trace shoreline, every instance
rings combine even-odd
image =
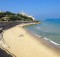
[[[47,39],[46,37],[40,36],[36,34],[31,31],[28,30],[30,29],[24,28],[31,36],[35,37],[35,39],[42,43],[42,44],[47,46],[47,47],[52,49],[53,50],[57,51],[59,54],[60,50],[60,44],[59,46],[52,43],[48,40]],[[46,38],[46,39],[45,40],[45,38]]]
[[[43,42],[41,40],[37,40],[37,37],[34,36],[32,35],[29,32],[27,32],[27,30],[25,30],[25,28],[22,27],[27,25],[27,24],[21,24],[7,30],[4,32],[4,39],[6,43],[8,43],[9,46],[10,46],[10,49],[7,48],[7,50],[8,50],[18,57],[22,56],[22,57],[32,57],[33,56],[37,57],[37,56],[40,57],[40,56],[43,57],[44,56],[44,57],[48,57],[48,56],[50,57],[49,55],[55,56],[54,57],[59,57],[60,55],[55,52],[54,50],[51,50],[49,47],[46,46],[43,44],[41,42]],[[17,54],[17,50],[19,54]],[[47,51],[49,55],[47,55]],[[48,50],[51,52],[48,52]],[[42,52],[43,54],[40,54]],[[13,32],[14,34],[12,35]],[[9,36],[11,36],[10,38]],[[21,34],[21,33],[23,33]],[[7,34],[9,34],[7,35]],[[20,36],[18,37],[18,36]],[[11,41],[11,40],[13,40]],[[28,46],[26,47],[26,46]],[[15,48],[17,48],[15,49]],[[45,49],[47,49],[45,50]],[[29,24],[30,25],[30,24]],[[19,35],[20,34],[20,35]],[[40,41],[40,42],[39,42]],[[16,46],[17,46],[17,47]],[[20,49],[20,50],[19,50]],[[46,53],[45,52],[46,52]],[[46,56],[45,56],[46,55]]]

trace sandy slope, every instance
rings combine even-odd
[[[18,57],[60,57],[60,55],[59,55],[54,51],[47,47],[43,45],[39,42],[37,41],[39,40],[37,40],[32,36],[29,34],[28,33],[28,32],[21,27],[20,26],[23,26],[21,25],[19,26],[16,26],[14,27],[5,31],[3,35],[3,37],[6,42],[10,47],[11,48],[7,48],[10,52],[14,54]]]

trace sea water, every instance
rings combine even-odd
[[[44,39],[47,40],[56,45],[60,45],[60,19],[47,19],[39,21],[42,23],[36,25],[28,26],[27,27],[28,30],[31,31],[33,31],[31,32],[39,36],[43,36]]]

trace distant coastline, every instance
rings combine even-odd
[[[29,15],[22,11],[21,13],[18,13],[16,14],[16,13],[12,13],[12,12],[6,11],[4,12],[4,11],[0,11],[0,29],[2,27],[10,26],[10,27],[21,23],[35,23],[35,24],[39,24],[41,22],[37,20],[35,20],[35,18],[33,16]],[[10,25],[12,25],[10,26]],[[12,24],[11,24],[12,23]]]

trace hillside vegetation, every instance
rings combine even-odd
[[[12,13],[12,12],[7,11],[5,12],[0,12],[0,21],[33,21],[33,19],[31,17],[25,16],[21,14],[17,13],[16,15],[16,13]]]

